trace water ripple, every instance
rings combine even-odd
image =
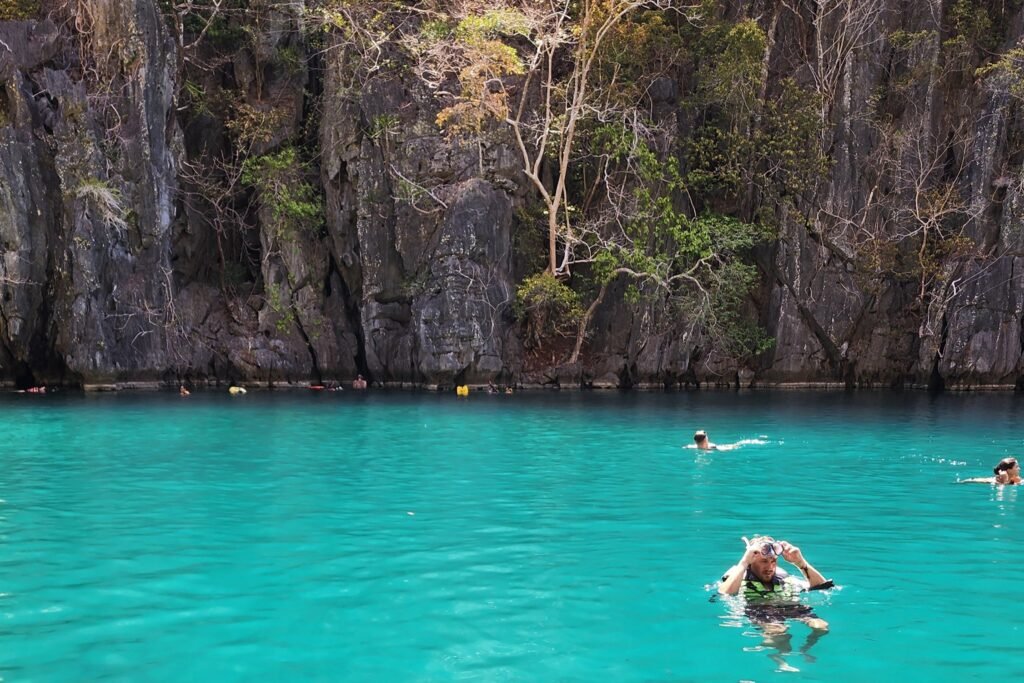
[[[762,680],[788,667],[813,680],[884,679],[898,669],[935,681],[1023,674],[1015,660],[992,661],[993,641],[1015,652],[1024,624],[997,586],[1016,586],[1020,532],[1017,489],[955,484],[956,479],[979,475],[1023,445],[1015,429],[1021,402],[1014,396],[941,397],[877,394],[682,394],[674,396],[472,396],[469,401],[430,395],[247,396],[244,402],[198,393],[190,397],[73,397],[29,404],[11,398],[0,413],[11,444],[0,479],[0,677],[16,681],[217,679],[404,680]],[[832,627],[804,656],[809,631],[800,623],[769,644],[736,602],[706,590],[742,552],[741,536],[767,532],[792,541],[841,588],[804,597]],[[696,426],[735,449],[706,453],[684,448]],[[953,448],[963,433],[985,435],[975,449]]]

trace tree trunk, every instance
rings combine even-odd
[[[585,339],[587,329],[595,311],[602,301],[606,294],[609,285],[611,281],[609,280],[603,283],[596,298],[588,308],[580,320],[578,328],[576,342],[572,353],[568,362],[573,365],[578,361],[582,346]]]

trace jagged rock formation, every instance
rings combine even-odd
[[[1024,379],[1024,187],[1021,107],[1008,88],[988,87],[968,75],[972,63],[954,64],[947,47],[950,2],[874,2],[878,15],[847,52],[830,53],[827,145],[833,165],[815,193],[796,202],[807,221],[784,215],[780,239],[757,255],[764,281],[750,308],[775,340],[771,350],[739,363],[698,337],[625,303],[615,290],[597,312],[582,363],[564,367],[564,354],[553,353],[548,364],[524,352],[510,308],[516,284],[531,269],[515,251],[531,189],[522,177],[512,141],[500,135],[477,145],[448,140],[436,128],[436,95],[403,68],[380,69],[356,81],[354,59],[339,42],[322,49],[320,75],[276,56],[306,49],[284,16],[271,12],[249,51],[190,83],[180,48],[156,0],[80,0],[89,11],[0,24],[0,379],[21,385],[229,381],[272,382],[345,380],[359,372],[380,383],[428,385],[487,381],[608,386],[817,382],[841,385],[963,387],[1020,385]],[[252,153],[265,154],[302,132],[315,143],[325,225],[307,230],[281,229],[272,201],[237,216],[241,229],[227,230],[214,212],[237,207],[193,201],[205,177],[201,161],[227,157],[232,130],[215,111],[185,111],[183,92],[190,87],[263,111],[273,101],[275,117],[266,136],[253,141]],[[914,210],[913,179],[922,162],[907,139],[929,144],[928,160],[945,164],[973,251],[945,251],[926,274],[900,278],[865,272],[865,253],[885,259],[893,212]],[[818,32],[831,36],[842,28],[804,8],[802,15],[765,0],[727,3],[726,14],[756,16],[769,35],[768,80],[821,78],[822,70],[810,48]],[[681,110],[688,82],[665,78],[651,95],[656,115],[688,128]],[[999,51],[1015,46],[1024,31],[1022,10],[1002,8]],[[866,122],[878,108],[888,109],[885,129]],[[883,183],[877,168],[896,167]],[[901,131],[898,145],[885,131]]]

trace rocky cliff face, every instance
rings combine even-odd
[[[178,39],[156,0],[80,0],[29,20],[0,23],[0,379],[21,385],[231,381],[274,382],[347,380],[359,372],[378,382],[412,385],[506,382],[612,386],[825,382],[840,385],[964,387],[1020,385],[1024,379],[1024,254],[1021,104],[1009,88],[973,76],[976,60],[951,46],[950,17],[954,2],[903,3],[889,0],[851,4],[875,13],[845,48],[822,54],[817,36],[836,37],[848,25],[809,6],[799,11],[769,0],[725,4],[726,15],[756,16],[769,35],[768,83],[790,78],[826,84],[828,172],[814,191],[797,200],[800,216],[783,217],[781,239],[757,253],[763,282],[750,307],[775,341],[767,353],[740,362],[650,310],[631,306],[615,288],[597,310],[582,363],[564,367],[564,352],[552,351],[549,362],[525,351],[511,310],[516,283],[531,270],[515,250],[528,229],[520,214],[531,197],[511,139],[500,133],[474,143],[447,139],[436,128],[437,97],[393,55],[369,71],[338,37],[313,51],[301,38],[295,14],[269,11],[250,49],[213,68],[189,71]],[[252,154],[272,153],[285,140],[305,135],[325,216],[324,225],[284,228],[269,186],[213,196],[232,177],[225,160],[239,137],[216,109],[184,105],[190,91],[228,100],[234,111],[274,112],[265,134],[250,140]],[[915,219],[921,231],[958,221],[953,242],[908,276],[880,266],[905,239]],[[687,128],[682,106],[688,84],[682,75],[652,93],[657,116]],[[1012,3],[988,8],[1000,23],[997,49],[1010,50],[1024,32],[1024,14]],[[937,163],[945,175],[949,216],[936,216],[938,199],[915,194],[915,181]],[[285,56],[317,52],[316,72]],[[239,209],[238,198],[246,192],[260,200]]]

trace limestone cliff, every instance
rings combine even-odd
[[[1024,383],[1024,186],[1021,103],[1011,87],[974,72],[992,58],[957,46],[962,7],[985,12],[991,54],[1007,53],[1024,36],[1024,15],[1017,3],[875,0],[851,5],[874,12],[845,45],[836,38],[851,25],[819,10],[828,3],[728,2],[718,7],[721,18],[754,17],[769,39],[764,62],[769,90],[786,79],[815,84],[823,94],[828,171],[779,218],[779,238],[756,252],[761,280],[746,309],[775,341],[764,353],[740,359],[652,309],[631,304],[617,285],[596,310],[581,362],[566,366],[567,348],[526,349],[512,308],[516,284],[537,267],[530,258],[532,190],[507,130],[472,142],[446,137],[437,127],[438,96],[405,62],[401,46],[383,44],[373,64],[337,34],[312,40],[303,25],[303,3],[268,4],[248,31],[245,51],[196,50],[159,0],[79,0],[48,4],[0,27],[0,380],[21,385],[56,384],[344,381],[358,373],[395,386],[500,383],[618,386],[816,382],[850,386],[1013,387]],[[649,92],[651,112],[685,136],[695,127],[686,106],[694,73],[681,65]],[[923,231],[957,220],[956,239],[904,269],[906,253],[925,254],[927,245],[901,227],[917,219]],[[942,174],[948,216],[937,214],[934,188],[925,198],[914,181]],[[322,221],[282,215],[287,202],[322,205]],[[230,40],[240,18],[205,40]],[[259,181],[245,155],[265,164]]]

